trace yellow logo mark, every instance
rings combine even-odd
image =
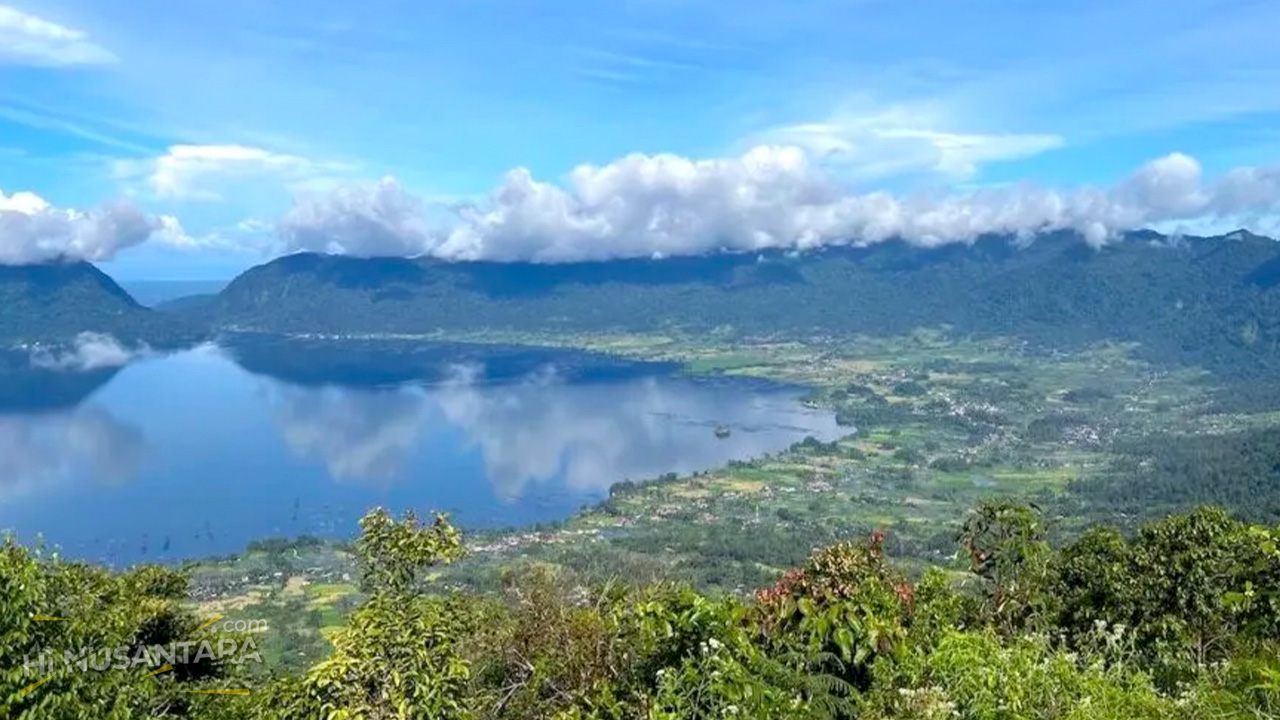
[[[166,664],[166,665],[143,676],[143,678],[150,677],[168,671],[173,670],[172,664]]]
[[[224,618],[224,616],[220,614],[216,614],[215,616],[196,629],[195,633],[200,631],[219,620]]]
[[[20,697],[24,697],[37,688],[47,682],[52,678],[52,674],[39,681],[22,689],[20,692]]]

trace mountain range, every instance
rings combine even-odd
[[[285,256],[247,270],[216,294],[177,299],[147,310],[98,270],[83,262],[0,268],[0,301],[5,302],[0,341],[10,344],[91,330],[161,345],[231,330],[278,334],[410,334],[488,328],[544,332],[685,330],[690,332],[725,331],[752,336],[799,337],[906,332],[920,326],[947,326],[957,333],[1018,336],[1034,343],[1063,348],[1104,339],[1137,342],[1150,359],[1198,365],[1237,376],[1280,376],[1280,243],[1243,231],[1212,237],[1170,237],[1143,230],[1095,250],[1072,233],[1050,233],[1025,243],[1009,237],[985,237],[974,243],[922,248],[895,241],[864,247],[827,248],[804,253],[768,252],[554,264],[437,261],[432,259],[368,258],[302,253]]]

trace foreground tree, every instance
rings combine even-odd
[[[373,510],[360,521],[362,533],[355,546],[363,568],[362,586],[370,598],[350,617],[348,625],[334,635],[332,657],[313,666],[300,681],[282,680],[264,706],[264,717],[300,720],[443,720],[468,717],[465,695],[469,676],[469,667],[457,651],[457,641],[469,632],[463,611],[451,600],[419,594],[416,586],[422,571],[436,564],[454,561],[462,552],[460,533],[440,514],[430,526],[421,526],[411,511],[398,522],[382,509]]]
[[[0,542],[0,690],[0,717],[18,720],[127,720],[146,718],[242,718],[247,706],[239,696],[215,696],[208,691],[247,688],[240,669],[225,657],[200,655],[199,644],[230,640],[239,645],[242,638],[219,636],[186,606],[187,577],[179,571],[146,565],[119,573],[26,549],[9,537]],[[185,662],[167,662],[154,656],[152,648],[171,649],[179,643],[196,644]]]
[[[237,668],[205,662],[147,678],[128,673],[54,672],[32,691],[22,668],[6,667],[0,705],[6,718],[249,720],[719,720],[723,718],[906,720],[1155,720],[1162,717],[1280,719],[1280,533],[1206,509],[1170,516],[1128,538],[1108,530],[1092,530],[1061,551],[1044,542],[1035,508],[993,502],[970,515],[959,537],[969,568],[932,568],[913,582],[896,571],[885,555],[883,534],[822,548],[753,599],[702,594],[685,585],[612,583],[588,588],[562,567],[532,566],[508,574],[501,596],[440,594],[423,581],[423,572],[462,554],[460,536],[443,516],[424,526],[410,513],[398,521],[379,509],[364,517],[356,548],[367,598],[332,638],[332,654],[298,677],[283,676],[245,698],[195,694],[237,681]],[[0,650],[15,655],[51,645],[144,644],[191,636],[197,619],[183,608],[187,581],[179,572],[145,567],[121,573],[40,557],[9,541],[0,550]]]

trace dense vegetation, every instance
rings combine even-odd
[[[956,570],[931,569],[917,578],[902,575],[886,555],[884,534],[826,546],[750,600],[703,595],[681,585],[618,583],[584,587],[562,572],[534,564],[511,571],[501,594],[481,597],[436,592],[426,571],[461,554],[460,535],[441,516],[428,525],[374,511],[366,516],[355,548],[363,569],[364,602],[332,639],[333,654],[299,675],[225,662],[181,664],[147,678],[146,669],[86,671],[62,668],[40,679],[15,661],[43,649],[148,645],[206,633],[180,603],[186,579],[178,571],[145,567],[118,574],[37,554],[8,541],[0,550],[0,649],[15,663],[5,669],[0,711],[6,717],[35,718],[432,718],[886,718],[1275,718],[1280,709],[1280,530],[1236,521],[1220,510],[1202,508],[1146,525],[1131,537],[1097,527],[1063,548],[1050,546],[1034,508],[996,501],[977,508],[962,524]],[[201,691],[241,689],[248,695],[203,695]]]
[[[1073,514],[1096,514],[1102,512],[1139,517],[1200,504],[1210,504],[1231,508],[1242,517],[1261,522],[1273,522],[1280,518],[1280,432],[1270,427],[1224,434],[1202,435],[1158,435],[1118,444],[1111,472],[1072,484],[1071,502],[1064,503],[1064,511]]]
[[[0,265],[0,306],[5,310],[0,315],[0,345],[66,343],[82,332],[105,333],[128,345],[144,342],[154,347],[178,347],[195,341],[204,335],[203,326],[173,315],[155,312],[143,307],[109,277],[88,262],[55,262],[43,264],[16,266]]]
[[[1187,238],[1176,241],[1150,233],[1141,233],[1095,252],[1070,235],[1045,235],[1023,248],[1004,238],[986,238],[973,245],[926,250],[894,242],[796,255],[772,253],[548,265],[512,263],[455,263],[385,258],[367,259],[309,254],[290,255],[246,272],[194,314],[223,327],[306,333],[422,333],[482,327],[548,331],[618,330],[642,332],[674,327],[690,330],[730,329],[739,335],[899,334],[921,326],[950,325],[955,332],[1014,336],[1060,349],[1105,339],[1138,341],[1149,358],[1210,368],[1225,376],[1274,377],[1280,364],[1280,261],[1275,241],[1243,233],[1217,238]]]

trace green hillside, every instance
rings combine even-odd
[[[734,335],[900,334],[920,326],[948,326],[960,334],[1014,335],[1038,344],[1067,348],[1102,339],[1137,341],[1148,359],[1199,365],[1234,375],[1274,375],[1280,361],[1280,248],[1274,240],[1248,235],[1171,240],[1145,232],[1095,251],[1071,236],[1044,236],[1025,248],[993,237],[973,245],[926,250],[893,243],[796,255],[774,253],[544,265],[512,263],[442,263],[437,261],[295,254],[244,272],[197,315],[221,327],[292,333],[424,333],[481,328],[558,331],[730,330]]]
[[[85,331],[109,334],[125,344],[144,342],[155,347],[175,347],[190,343],[203,336],[204,328],[185,318],[154,312],[140,305],[112,279],[87,262],[57,262],[44,264],[16,266],[0,266],[0,306],[5,310],[0,315],[0,344],[10,346],[37,343],[64,343]]]

